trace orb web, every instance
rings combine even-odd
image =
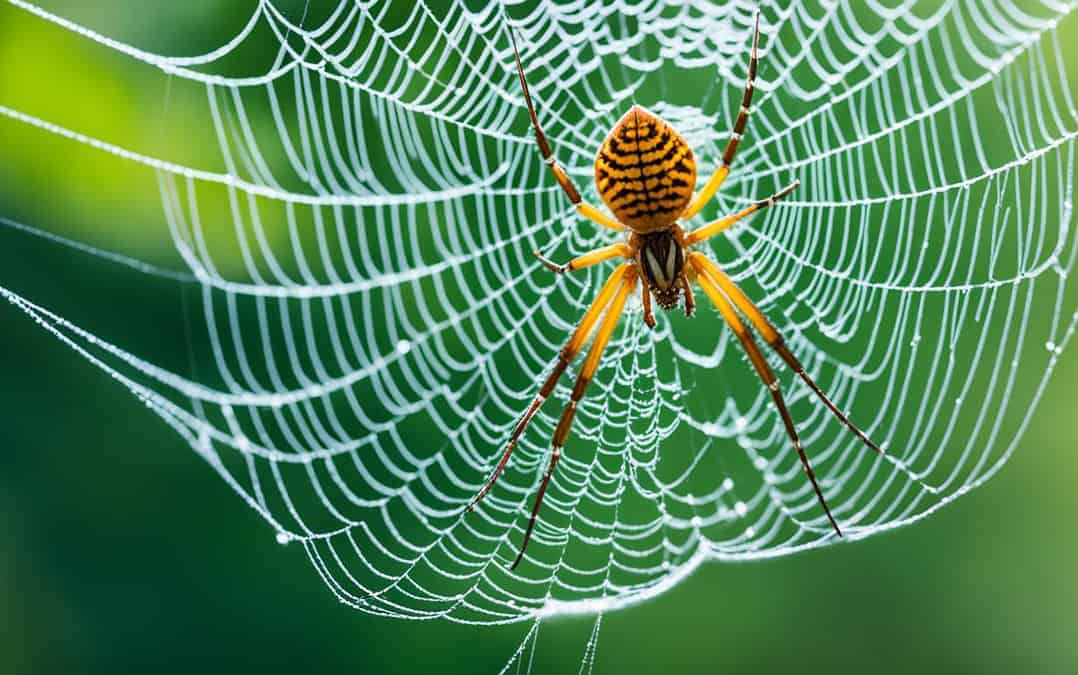
[[[278,543],[303,546],[320,576],[341,601],[371,614],[489,624],[604,611],[646,600],[673,586],[702,562],[776,556],[836,542],[772,405],[719,316],[703,302],[695,318],[665,313],[651,332],[631,305],[587,394],[522,565],[510,572],[570,381],[563,382],[535,419],[493,492],[468,516],[463,510],[490,473],[513,426],[608,270],[597,268],[554,279],[532,256],[538,248],[559,261],[617,237],[577,218],[540,160],[516,81],[506,22],[516,30],[540,116],[557,154],[589,201],[600,203],[590,180],[595,151],[619,115],[635,101],[661,115],[692,143],[704,182],[720,157],[744,86],[754,3],[623,2],[334,4],[300,15],[263,0],[228,42],[200,56],[175,57],[144,50],[20,0],[15,7],[135,63],[149,65],[172,88],[200,91],[204,141],[218,153],[195,164],[146,154],[21,110],[17,99],[0,103],[2,116],[154,174],[161,196],[162,229],[179,262],[169,269],[4,219],[6,229],[34,234],[189,290],[193,369],[167,365],[149,347],[133,348],[0,285],[4,298],[145,401],[269,526]],[[762,3],[761,64],[753,116],[732,175],[699,222],[733,211],[797,178],[803,185],[791,198],[709,244],[707,250],[768,314],[821,387],[889,453],[877,458],[844,429],[781,362],[772,361],[828,501],[850,540],[911,523],[986,481],[1012,454],[1078,321],[1073,194],[1078,111],[1062,48],[1078,29],[1073,3],[1033,2]],[[584,664],[594,660],[598,622]]]

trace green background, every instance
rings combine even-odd
[[[179,438],[116,383],[5,303],[0,311],[0,672],[331,672],[497,672],[520,643],[528,625],[478,629],[444,622],[407,622],[366,616],[337,603],[313,571],[301,547],[276,545],[272,532]],[[650,603],[603,617],[598,656],[601,672],[774,672],[801,670],[896,672],[1078,672],[1078,545],[1073,519],[1078,510],[1078,360],[1065,353],[1015,457],[995,479],[922,523],[867,540],[767,562],[705,565],[682,584]],[[166,96],[164,77],[3,4],[0,8],[0,103],[107,139],[194,166],[202,149],[157,133]],[[150,261],[171,261],[152,174],[0,117],[0,215]],[[0,284],[43,304],[58,303],[76,321],[92,314],[94,328],[138,340],[156,340],[182,358],[182,296],[174,284],[155,281],[25,235],[0,228]],[[87,9],[76,3],[46,4],[57,12],[161,53],[199,53],[233,34],[249,14],[249,4],[205,1]],[[538,672],[577,672],[593,620],[577,617],[544,623],[534,661]],[[184,94],[174,92],[169,114],[184,116]],[[1071,43],[1066,62],[1078,63]]]

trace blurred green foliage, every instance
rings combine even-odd
[[[241,672],[497,672],[518,645],[528,627],[474,628],[442,622],[407,622],[370,617],[337,604],[297,546],[280,547],[267,527],[185,444],[108,377],[5,304],[0,312],[0,670],[11,673],[236,671]],[[1078,672],[1078,540],[1072,520],[1078,509],[1078,417],[1078,361],[1066,355],[1017,453],[997,478],[921,524],[857,543],[766,562],[735,565],[709,564],[660,599],[603,618],[597,659],[602,672],[693,672]],[[0,6],[0,103],[139,151],[197,166],[211,148],[159,133],[164,108],[184,125],[202,125],[192,90],[169,90],[160,74],[4,4]],[[141,259],[175,266],[152,173],[0,117],[0,215]],[[47,306],[57,298],[78,317],[79,297],[109,293],[111,303],[92,302],[94,327],[129,340],[165,341],[182,363],[184,298],[174,285],[149,279],[132,288],[130,272],[18,233],[0,229],[0,283]],[[199,53],[230,38],[249,16],[250,3],[116,3],[114,12],[70,1],[49,3],[48,8],[139,46],[164,53]],[[592,619],[565,619],[544,623],[533,662],[538,672],[577,672]],[[1078,50],[1068,44],[1067,63],[1078,64]]]

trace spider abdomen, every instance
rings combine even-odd
[[[601,146],[595,164],[596,185],[601,197],[620,222],[637,232],[644,233],[666,229],[676,221],[692,198],[696,177],[696,166],[691,148],[682,136],[668,124],[642,107],[635,104],[621,119]]]

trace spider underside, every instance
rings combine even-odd
[[[535,253],[554,274],[567,273],[614,259],[622,259],[582,317],[538,393],[516,425],[498,465],[468,507],[469,512],[489,492],[507,464],[522,433],[594,330],[595,335],[567,404],[553,434],[550,463],[541,482],[520,550],[510,568],[516,568],[525,554],[547,487],[560,457],[577,408],[619,320],[629,295],[641,286],[644,322],[654,328],[653,299],[663,309],[674,309],[683,295],[686,315],[692,316],[695,306],[692,283],[697,282],[739,340],[758,376],[770,391],[785,428],[818,499],[836,535],[842,533],[821,490],[784,401],[778,382],[753,336],[742,320],[742,314],[765,342],[793,369],[838,419],[869,447],[882,455],[882,450],[838,410],[800,364],[769,320],[714,261],[691,247],[716,235],[755,212],[769,207],[798,187],[797,182],[739,212],[687,232],[679,225],[693,217],[717,193],[728,174],[750,114],[758,61],[759,16],[757,12],[746,85],[739,112],[721,162],[700,192],[694,194],[696,165],[692,150],[676,129],[642,107],[635,104],[615,126],[598,151],[595,166],[596,187],[613,218],[583,200],[565,170],[558,163],[538,120],[515,39],[510,31],[521,88],[542,157],[579,214],[603,227],[629,233],[627,240],[587,252],[560,266]]]

